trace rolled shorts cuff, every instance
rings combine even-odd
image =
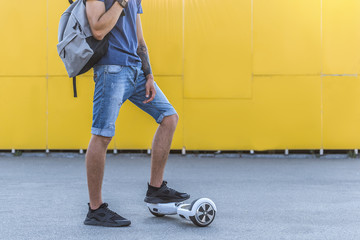
[[[104,129],[96,128],[92,127],[91,130],[91,132],[93,135],[97,135],[105,137],[113,137],[115,134],[115,129]]]
[[[178,113],[176,111],[175,109],[170,109],[172,110],[169,110],[161,114],[156,120],[156,121],[159,125],[162,121],[164,117],[170,116]]]

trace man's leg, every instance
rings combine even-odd
[[[169,153],[173,137],[177,124],[178,120],[178,116],[179,115],[175,114],[170,116],[164,117],[163,121],[160,124],[154,136],[152,145],[151,164],[151,172],[150,185],[156,187],[160,187],[162,183],[164,171],[167,160]]]
[[[90,201],[90,209],[97,209],[102,203],[101,191],[104,172],[104,168],[107,148],[112,138],[111,137],[107,137],[92,135],[86,154],[86,160],[87,176],[88,186]]]
[[[115,212],[110,210],[107,203],[102,203],[101,190],[103,177],[104,173],[104,169],[106,154],[107,147],[111,140],[111,137],[105,137],[96,135],[92,135],[88,148],[86,155],[86,166],[87,170],[88,186],[90,199],[89,210],[85,219],[84,224],[87,225],[93,225],[111,227],[119,227],[131,225],[131,221],[121,216]]]
[[[186,193],[182,193],[168,187],[166,181],[163,181],[164,170],[168,157],[172,141],[173,135],[175,131],[178,120],[178,114],[174,114],[163,118],[155,134],[153,141],[152,153],[151,158],[151,173],[150,182],[144,201],[148,203],[157,203],[180,202],[190,198],[190,195]]]
[[[134,89],[134,85],[131,81],[134,77],[135,71],[130,67],[115,65],[94,65],[94,75],[95,87],[93,105],[93,120],[91,130],[92,135],[86,155],[86,162],[88,186],[90,200],[89,209],[84,222],[85,225],[94,225],[112,227],[118,227],[131,225],[131,221],[121,216],[108,208],[108,204],[103,202],[101,193],[107,147],[115,133],[115,122],[118,116],[121,105],[123,104],[132,93]]]
[[[136,81],[136,88],[133,95],[128,99],[141,109],[153,117],[156,122],[160,124],[154,136],[152,147],[151,162],[151,173],[150,180],[144,201],[148,203],[159,203],[180,202],[190,198],[190,194],[179,192],[171,188],[167,187],[167,182],[163,180],[164,171],[177,123],[179,118],[175,110],[159,87],[154,83],[156,91],[155,99],[148,103],[143,103],[146,98],[146,90],[145,88],[146,80],[145,76],[141,71]]]

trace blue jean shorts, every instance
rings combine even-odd
[[[155,84],[156,94],[154,100],[145,104],[143,102],[146,98],[146,91],[145,87],[146,79],[141,67],[114,65],[94,65],[94,75],[95,87],[93,103],[93,118],[91,132],[92,134],[107,137],[113,137],[115,133],[115,122],[118,116],[122,104],[128,99],[141,109],[153,117],[157,123],[161,123],[164,117],[176,114],[175,110],[156,83]]]

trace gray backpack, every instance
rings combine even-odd
[[[71,4],[67,10],[62,14],[59,25],[57,51],[64,64],[69,76],[73,78],[74,97],[77,97],[76,84],[76,79],[75,77],[88,71],[106,54],[109,45],[108,40],[108,35],[101,41],[95,39],[92,35],[86,13],[86,0],[78,0],[73,3],[72,0],[68,0]]]

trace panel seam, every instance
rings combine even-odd
[[[185,82],[184,84],[185,79],[185,75],[184,71],[185,67],[185,0],[182,0],[182,43],[182,98],[183,96],[182,103],[183,112],[182,129],[182,147],[185,148],[185,120],[186,116],[185,111],[185,93],[184,95],[185,89]]]
[[[48,117],[49,107],[48,109],[49,103],[48,104],[49,98],[49,92],[48,94],[49,86],[49,82],[48,84],[49,78],[49,0],[46,0],[46,127],[46,150],[49,149],[49,141],[48,143],[49,135],[48,125],[49,127],[49,115]]]
[[[323,70],[324,66],[324,61],[323,56],[324,58],[323,39],[323,0],[320,0],[320,5],[321,3],[320,10],[320,25],[321,49],[321,67],[320,86],[321,96],[320,111],[321,121],[320,119],[321,125],[321,149],[324,149],[324,125],[323,120],[324,122],[323,99],[323,80],[324,74]]]

